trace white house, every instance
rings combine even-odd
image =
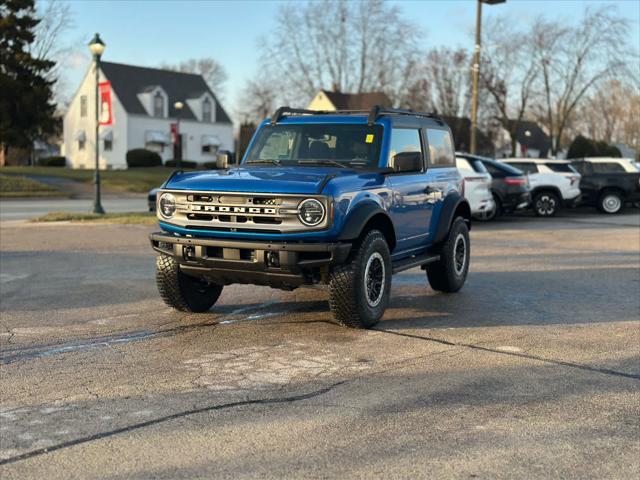
[[[164,161],[174,159],[174,131],[179,118],[179,130],[182,137],[182,159],[202,163],[215,161],[218,149],[234,150],[233,126],[229,117],[201,75],[105,62],[100,63],[100,120],[99,161],[101,169],[112,169],[127,168],[126,153],[130,149],[144,148],[158,152]],[[95,68],[93,64],[87,72],[64,117],[62,154],[67,158],[67,165],[73,168],[93,168],[95,164]],[[174,106],[177,101],[184,105],[179,112]]]

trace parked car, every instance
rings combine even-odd
[[[531,206],[536,216],[547,217],[556,215],[559,209],[563,207],[573,207],[577,205],[581,198],[580,183],[580,174],[565,161],[557,160],[524,158],[509,158],[500,161],[522,171],[528,176],[531,192]]]
[[[449,126],[432,114],[376,107],[369,111],[320,112],[283,107],[259,126],[240,165],[226,169],[227,160],[220,160],[221,170],[202,172],[175,172],[158,191],[158,215],[160,231],[150,235],[152,247],[157,251],[156,278],[161,297],[170,306],[180,311],[205,312],[216,303],[225,285],[237,283],[265,285],[290,290],[303,285],[327,284],[330,310],[338,323],[349,327],[370,328],[380,320],[389,302],[392,274],[416,267],[426,270],[425,280],[435,291],[458,292],[466,281],[470,256],[470,205],[462,195],[463,178],[455,167],[454,143]]]
[[[456,165],[464,180],[464,196],[469,202],[471,208],[471,212],[474,217],[481,220],[489,220],[495,217],[495,209],[496,205],[491,192],[492,177],[484,166],[480,161],[457,156],[456,159]]]
[[[594,206],[604,213],[613,214],[621,211],[625,203],[635,203],[640,202],[640,173],[632,160],[617,158],[606,158],[588,158],[572,160],[571,164],[582,176],[580,187],[582,191],[582,200],[584,204]]]
[[[160,189],[161,188],[155,188],[151,190],[150,190],[147,197],[148,204],[148,208],[149,212],[156,212],[156,208],[157,194]]]
[[[489,158],[463,153],[457,153],[458,157],[466,159],[474,163],[481,163],[492,177],[491,191],[495,204],[494,214],[493,218],[497,217],[503,214],[528,207],[530,201],[529,186],[528,181],[524,173],[510,166]]]

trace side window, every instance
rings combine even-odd
[[[601,174],[620,173],[625,173],[625,170],[623,166],[617,163],[611,162],[593,162],[592,164],[593,172]]]
[[[419,129],[407,129],[393,128],[392,133],[391,142],[387,166],[398,172],[404,172],[421,171],[423,167],[423,155],[421,146]]]
[[[450,134],[447,130],[431,129],[426,129],[429,152],[429,165],[437,167],[444,166],[455,166],[455,159],[452,139]]]
[[[505,162],[513,167],[518,169],[525,173],[534,174],[539,173],[539,171],[538,167],[535,163],[521,162],[515,162],[511,163],[509,162]]]

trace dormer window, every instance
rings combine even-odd
[[[153,111],[154,113],[154,117],[164,117],[164,99],[163,95],[159,92],[157,92],[154,97],[154,107]]]
[[[205,98],[202,104],[202,121],[205,122],[211,122],[212,115],[211,114],[212,106],[210,101],[208,97],[206,98]]]

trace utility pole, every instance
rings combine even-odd
[[[470,148],[470,153],[475,155],[477,148],[477,124],[478,102],[479,79],[480,67],[481,41],[482,4],[485,3],[489,5],[493,5],[506,2],[506,0],[477,0],[476,19],[476,29],[472,71],[472,94],[471,117]]]

